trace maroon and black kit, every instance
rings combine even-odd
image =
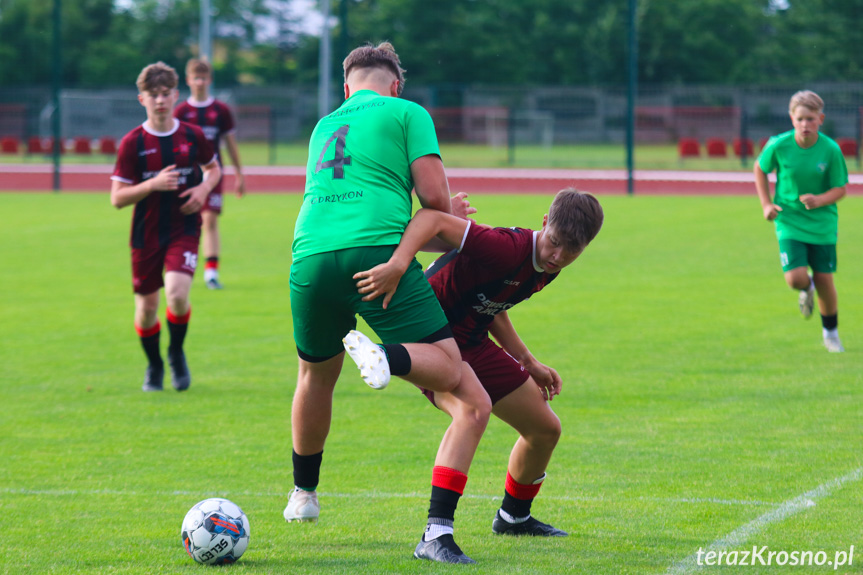
[[[491,228],[471,223],[461,247],[442,256],[430,265],[425,275],[433,288],[448,319],[463,359],[473,368],[478,378],[494,403],[518,388],[528,379],[529,375],[519,363],[490,339],[489,328],[496,314],[509,309],[542,289],[557,277],[558,273],[550,274],[539,268],[535,260],[536,242],[539,232],[521,228]],[[425,392],[430,399],[433,394]]]
[[[155,133],[143,124],[130,132],[121,140],[116,165],[111,179],[133,185],[154,177],[165,167],[175,164],[178,175],[178,189],[173,191],[154,191],[135,205],[132,221],[130,243],[132,249],[133,285],[135,293],[146,294],[159,290],[164,284],[161,271],[179,271],[193,276],[196,267],[202,220],[199,213],[184,215],[179,209],[187,199],[178,197],[183,192],[202,183],[202,166],[210,164],[215,158],[213,147],[198,127],[177,120],[173,129],[166,133]]]
[[[198,102],[190,98],[177,106],[174,111],[174,116],[180,120],[200,127],[213,146],[214,151],[219,154],[222,136],[235,130],[235,122],[233,114],[226,104],[210,96],[205,102]],[[223,202],[222,197],[222,181],[220,181],[208,197],[203,210],[210,211],[221,214]],[[222,164],[219,156],[220,165]]]

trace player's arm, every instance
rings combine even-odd
[[[242,197],[245,193],[245,186],[236,138],[234,132],[230,132],[225,135],[226,146],[234,168],[235,176],[235,193],[238,197]]]
[[[753,169],[754,173],[756,190],[762,207],[764,218],[770,221],[774,220],[783,209],[771,201],[769,190],[769,182],[767,174],[761,168],[758,161],[756,161]]]
[[[535,358],[517,333],[506,311],[496,314],[490,327],[489,332],[503,349],[520,363],[528,372],[542,392],[543,396],[547,401],[551,401],[555,395],[559,395],[562,387],[562,382],[558,373],[552,368],[541,363]]]
[[[416,159],[411,164],[411,173],[415,188],[415,192],[423,208],[428,208],[447,213],[452,213],[452,207],[448,183],[441,157],[431,154]]]
[[[136,184],[132,184],[117,180],[112,180],[111,199],[112,205],[118,209],[135,204],[154,192],[173,191],[178,188],[178,174],[175,170],[176,166],[172,164],[164,168],[155,176]]]
[[[398,246],[388,262],[379,265],[369,270],[357,273],[353,277],[357,282],[358,292],[364,295],[363,300],[368,302],[384,295],[383,308],[386,309],[395,292],[401,278],[416,255],[435,236],[452,247],[459,247],[471,222],[467,220],[437,210],[424,208],[417,211],[409,223]]]
[[[839,187],[833,188],[822,194],[801,194],[798,199],[805,205],[807,209],[813,209],[834,204],[846,196],[846,189],[844,185]]]
[[[214,158],[210,162],[202,167],[203,175],[202,182],[198,185],[187,189],[178,196],[181,198],[188,198],[184,204],[180,207],[180,212],[186,215],[197,212],[203,207],[209,194],[219,182],[222,172],[217,160]]]

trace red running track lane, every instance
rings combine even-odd
[[[563,188],[572,186],[584,191],[600,194],[625,194],[627,190],[627,173],[623,170],[481,169],[451,168],[447,171],[451,192],[488,193],[543,193],[552,194]],[[635,171],[635,193],[647,195],[755,195],[752,173],[748,172],[643,171]],[[244,168],[247,191],[254,193],[300,193],[304,189],[305,167],[264,167]],[[0,164],[0,191],[50,191],[53,187],[52,165],[43,164]],[[66,165],[61,168],[61,190],[68,191],[109,192],[113,165]],[[863,193],[863,174],[850,174],[849,193]],[[226,168],[226,191],[232,188],[233,168]],[[776,180],[771,173],[771,182]]]

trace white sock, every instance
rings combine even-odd
[[[501,517],[507,522],[511,524],[516,524],[524,522],[531,517],[529,513],[528,516],[521,518],[516,518],[511,515],[502,509],[499,509],[499,513]]]
[[[218,279],[218,269],[208,268],[204,270],[204,277],[205,281],[209,281],[212,279]]]
[[[823,337],[824,338],[838,338],[838,328],[830,329],[830,330],[823,328],[822,327]]]
[[[443,525],[428,523],[425,533],[423,537],[424,541],[430,541],[446,534],[452,535],[454,533],[454,529],[453,525]]]

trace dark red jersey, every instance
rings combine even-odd
[[[536,231],[519,228],[492,228],[471,224],[461,249],[449,252],[431,264],[425,274],[433,288],[447,317],[459,347],[471,347],[483,343],[488,337],[488,329],[497,313],[507,310],[539,291],[556,278],[558,274],[549,274],[537,267],[535,260]]]
[[[177,235],[200,236],[201,220],[200,212],[187,215],[180,213],[180,208],[187,198],[179,198],[180,193],[201,183],[202,179],[201,166],[211,163],[215,157],[212,145],[198,127],[177,120],[172,131],[165,133],[156,133],[142,125],[129,132],[120,142],[115,169],[111,179],[133,185],[154,177],[165,167],[175,164],[178,174],[178,189],[174,191],[154,191],[135,205],[132,223],[130,244],[134,248],[158,248],[166,246]]]
[[[208,140],[213,144],[214,149],[218,154],[220,147],[221,137],[235,130],[235,123],[233,115],[229,107],[217,99],[211,97],[204,102],[197,102],[190,98],[176,107],[174,111],[174,116],[182,121],[199,126]]]

